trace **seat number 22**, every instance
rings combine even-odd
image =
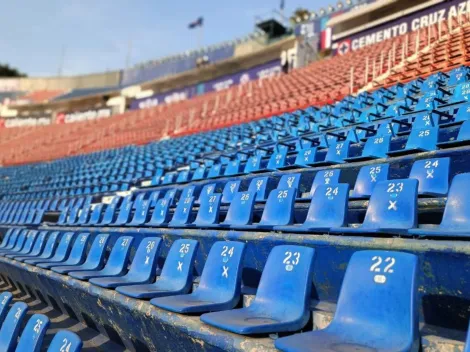
[[[391,257],[387,257],[384,261],[381,256],[373,256],[372,259],[373,263],[370,267],[370,271],[376,273],[381,273],[374,276],[374,282],[380,284],[384,284],[388,277],[384,274],[390,274],[394,273],[393,267],[395,264],[395,258]]]

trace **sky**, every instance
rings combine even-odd
[[[200,16],[204,16],[204,26],[202,34],[202,43],[206,46],[245,36],[253,31],[256,16],[266,17],[281,5],[279,0],[84,0],[17,0],[3,2],[1,6],[0,27],[0,63],[7,63],[30,76],[57,76],[62,61],[62,75],[73,75],[100,72],[124,68],[129,61],[131,65],[198,48],[198,30],[188,30],[188,24]],[[334,3],[334,0],[285,0],[285,15],[289,15],[299,6],[313,11]]]

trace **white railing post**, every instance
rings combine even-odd
[[[350,71],[350,94],[353,94],[354,90],[354,68],[355,67],[351,66]]]

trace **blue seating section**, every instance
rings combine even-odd
[[[60,283],[94,298],[105,295],[100,304],[118,303],[135,311],[136,327],[144,307],[153,326],[188,324],[188,331],[201,327],[238,342],[258,338],[282,351],[380,350],[419,351],[426,329],[419,330],[418,323],[437,299],[437,315],[442,316],[443,296],[459,296],[462,307],[468,300],[466,281],[459,276],[463,290],[427,291],[426,285],[440,286],[439,269],[428,267],[441,248],[459,257],[467,255],[470,223],[470,168],[467,161],[470,142],[469,68],[464,68],[348,97],[327,106],[309,108],[218,130],[37,164],[0,168],[0,264]],[[6,293],[0,294],[0,349],[45,350],[42,341],[49,322],[44,316],[34,316],[26,323],[27,306]],[[71,332],[58,332],[48,350],[79,351],[83,343]],[[335,317],[328,326],[318,327],[314,316],[324,308]],[[427,241],[431,250],[418,253],[419,244]]]
[[[43,341],[51,322],[47,316],[42,314],[34,314],[27,318],[29,308],[27,304],[21,301],[13,303],[13,295],[9,292],[3,292],[0,296],[0,350],[7,352],[13,351],[20,352],[38,352],[44,350],[48,345]],[[62,330],[56,333],[47,350],[55,352],[67,351],[80,352],[82,348],[83,344],[79,336],[72,332],[66,330]]]

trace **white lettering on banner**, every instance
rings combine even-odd
[[[279,66],[273,66],[275,67],[268,68],[261,70],[257,73],[258,78],[261,79],[272,77],[279,75],[281,72],[281,67]]]
[[[409,31],[414,31],[434,25],[441,21],[444,21],[457,16],[467,13],[470,6],[470,1],[465,1],[451,6],[448,8],[440,9],[435,11],[401,23],[393,25],[387,28],[381,29],[375,32],[367,34],[351,40],[351,50],[357,50],[367,46],[373,45],[394,37],[405,34]],[[341,41],[349,40],[347,38],[343,38]]]
[[[234,83],[233,79],[229,79],[213,84],[213,89],[216,91],[220,91],[228,88],[234,84]]]
[[[78,122],[88,120],[93,120],[102,118],[106,118],[111,116],[111,110],[108,108],[104,108],[102,109],[85,111],[68,113],[64,114],[64,123]]]
[[[144,100],[140,102],[139,103],[139,109],[142,109],[154,107],[158,105],[159,103],[159,102],[158,98],[149,98]]]
[[[187,92],[183,92],[185,91],[181,92],[175,92],[166,96],[165,97],[164,99],[165,103],[169,104],[185,100],[187,99]]]
[[[51,118],[42,117],[40,118],[34,118],[30,117],[32,118],[21,118],[5,119],[5,124],[3,125],[7,128],[17,127],[30,126],[38,126],[47,125],[51,124]]]

